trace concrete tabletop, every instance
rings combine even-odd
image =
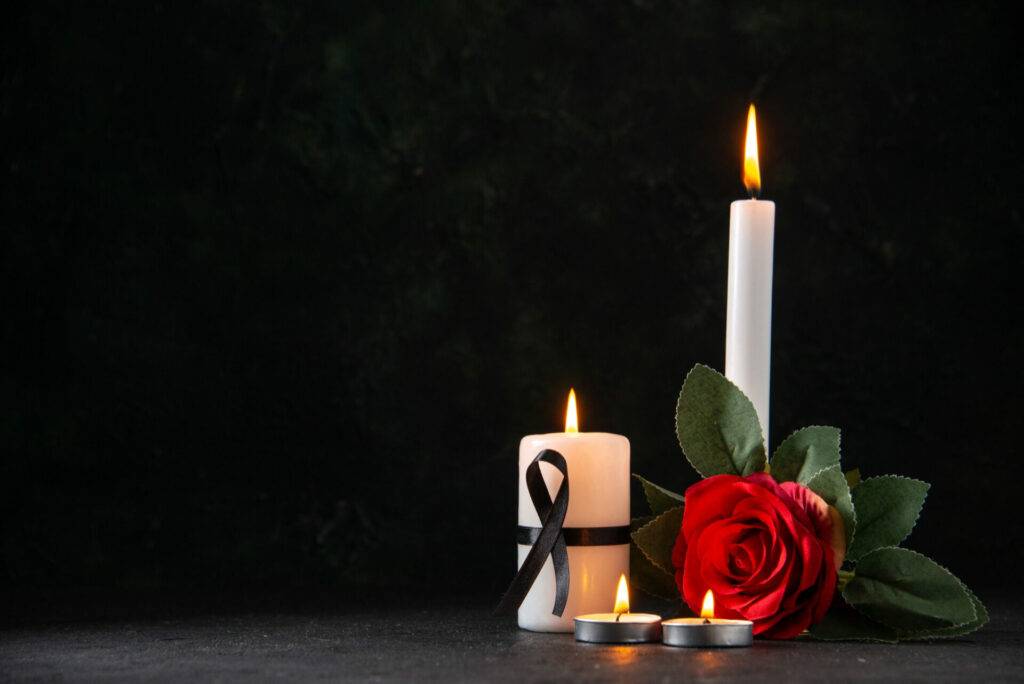
[[[83,619],[65,615],[39,622],[23,619],[0,630],[0,680],[44,679],[162,681],[268,679],[343,679],[377,681],[674,681],[693,678],[722,681],[835,681],[868,680],[941,681],[951,680],[994,681],[1024,680],[1024,600],[989,600],[992,622],[981,632],[964,639],[930,643],[884,644],[756,641],[752,648],[731,650],[685,650],[659,645],[605,646],[576,643],[571,635],[538,634],[518,630],[511,619],[491,617],[487,604],[439,602],[432,606],[398,605],[389,608],[339,607],[240,611],[217,609],[208,614],[173,611],[173,618],[150,614],[140,617],[94,614]]]

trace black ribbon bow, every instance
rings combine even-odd
[[[546,449],[537,454],[526,470],[525,478],[530,497],[542,524],[537,538],[519,570],[495,610],[496,614],[511,613],[519,608],[540,572],[549,554],[552,558],[556,580],[556,594],[552,614],[561,617],[567,602],[569,590],[569,571],[566,541],[562,529],[569,503],[569,481],[566,460],[558,451]],[[540,469],[540,462],[550,463],[560,471],[563,479],[552,501]]]
[[[563,527],[569,503],[569,481],[566,461],[563,455],[554,450],[547,449],[538,453],[526,470],[525,478],[530,497],[542,523],[541,528],[519,526],[517,532],[517,543],[533,546],[495,610],[495,614],[511,613],[519,608],[542,569],[548,555],[552,557],[556,581],[556,594],[552,614],[561,617],[568,599],[570,578],[567,546],[597,546],[630,544],[630,526],[575,528]],[[550,463],[560,471],[563,479],[552,501],[540,469],[540,462]]]

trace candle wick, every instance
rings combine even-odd
[[[704,617],[702,625],[703,624],[711,624],[710,619]]]
[[[622,613],[617,613],[616,616],[616,622],[619,622],[622,615]]]

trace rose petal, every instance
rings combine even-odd
[[[686,490],[686,507],[673,550],[677,584],[687,604],[697,613],[708,588],[716,594],[716,614],[725,617],[744,617],[755,621],[755,633],[771,638],[791,638],[824,617],[835,591],[837,565],[846,549],[837,549],[834,542],[837,528],[842,538],[842,528],[834,521],[833,510],[807,488],[792,482],[780,485],[764,473],[745,477],[715,475]]]
[[[683,530],[688,539],[693,539],[694,535],[713,521],[730,515],[735,504],[747,496],[746,491],[736,486],[742,484],[742,477],[729,475],[718,475],[703,480],[689,487],[685,493],[686,507],[684,511]]]
[[[805,511],[813,526],[816,536],[829,544],[834,555],[834,563],[836,568],[841,567],[845,557],[846,548],[845,535],[845,524],[836,509],[828,504],[818,495],[807,487],[794,482],[788,482],[781,485],[782,489]]]

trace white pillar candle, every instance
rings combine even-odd
[[[569,502],[563,528],[629,527],[630,519],[630,446],[627,437],[608,433],[564,432],[525,436],[520,442],[518,480],[519,486],[518,525],[539,528],[542,524],[528,491],[525,475],[527,469],[538,453],[546,449],[557,451],[564,456],[569,476]],[[556,581],[553,563],[550,555],[518,610],[518,624],[521,628],[545,632],[573,632],[575,615],[608,612],[612,609],[619,577],[629,574],[629,543],[605,546],[568,546],[569,592],[567,604],[560,618],[552,613],[556,595]],[[549,495],[553,500],[562,481],[562,475],[556,468],[541,462],[540,467]],[[531,546],[518,543],[518,566],[522,566]]]
[[[725,375],[751,399],[761,424],[767,446],[769,426],[772,286],[775,203],[770,201],[752,199],[732,202],[730,213],[729,263],[727,297]],[[754,197],[760,192],[760,176],[758,164],[755,113],[751,104],[748,116],[744,171],[744,184]]]

